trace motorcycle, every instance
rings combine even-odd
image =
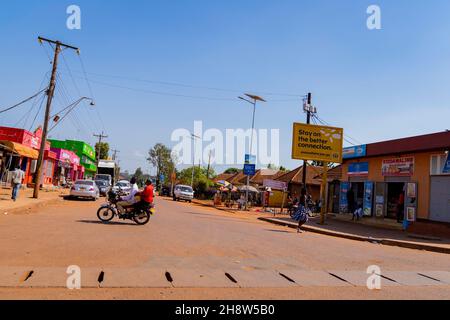
[[[119,219],[126,220],[130,220],[134,221],[137,225],[144,225],[148,223],[151,217],[155,212],[154,205],[138,205],[127,208],[122,208],[117,205],[121,200],[121,195],[111,190],[108,194],[108,202],[104,204],[99,208],[97,212],[97,216],[99,220],[105,223],[110,222],[116,215]]]

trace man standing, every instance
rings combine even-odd
[[[19,191],[22,185],[25,175],[24,171],[21,170],[20,166],[16,166],[16,168],[14,172],[12,174],[12,200],[15,201],[16,201],[19,194]]]

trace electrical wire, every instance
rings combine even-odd
[[[360,145],[364,144],[355,139],[351,137],[346,134],[344,134],[344,139],[345,141],[353,146]],[[330,124],[324,120],[320,118],[315,114],[313,114],[313,118],[317,119],[321,124],[325,125],[330,126]],[[350,139],[354,141],[353,142],[349,140]],[[346,136],[347,138],[345,138]],[[348,137],[349,139],[347,139]]]
[[[42,90],[30,97],[12,106],[7,108],[0,111],[0,114],[7,112],[16,108],[33,99],[38,96],[42,93],[48,90],[46,88]]]

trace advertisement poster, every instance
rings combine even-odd
[[[294,123],[293,135],[292,158],[299,160],[305,160],[322,161],[332,163],[342,163],[343,157],[343,129],[331,127],[314,125],[310,125],[299,123]]]
[[[341,183],[340,192],[340,213],[348,213],[348,204],[347,193],[350,188],[350,183],[348,182],[343,182]]]
[[[406,212],[406,217],[407,221],[412,222],[414,222],[416,219],[416,208],[414,207],[407,207]]]
[[[408,183],[407,186],[407,197],[410,198],[417,198],[416,184],[414,183]]]
[[[357,163],[350,163],[348,167],[348,175],[351,176],[368,176],[369,172],[369,163],[367,162],[359,162]]]
[[[382,176],[391,176],[395,177],[404,176],[412,176],[414,173],[414,157],[406,157],[402,158],[388,159],[382,161]]]
[[[364,201],[363,210],[364,216],[370,217],[371,215],[372,217],[373,196],[374,190],[374,183],[372,182],[365,182]]]
[[[376,217],[378,218],[382,218],[384,215],[384,205],[382,204],[376,204]]]
[[[367,148],[366,145],[362,145],[360,146],[354,146],[346,148],[343,149],[343,158],[346,159],[350,159],[355,158],[362,157],[366,156],[367,152]]]
[[[447,159],[444,165],[443,172],[445,174],[450,174],[450,153],[448,153]]]

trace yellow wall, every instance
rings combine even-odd
[[[443,154],[443,152],[438,152],[431,152],[408,154],[403,154],[397,157],[415,157],[414,174],[411,178],[411,182],[415,182],[418,183],[418,214],[417,218],[422,219],[428,219],[430,215],[429,211],[430,203],[430,166],[431,156],[434,155]],[[385,182],[385,177],[382,176],[382,160],[396,158],[396,156],[388,156],[370,158],[350,159],[344,161],[342,172],[342,177],[343,181],[349,181],[348,170],[348,164],[358,162],[369,162],[369,172],[368,181],[381,182]]]

